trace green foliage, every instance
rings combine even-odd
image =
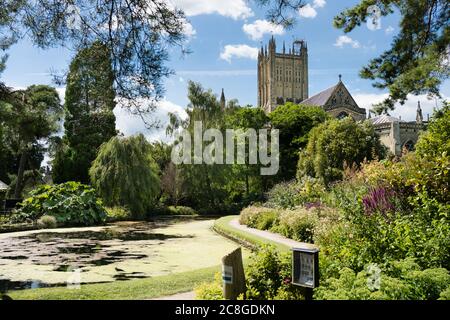
[[[280,170],[277,176],[279,181],[291,180],[295,177],[296,167],[299,158],[299,151],[307,145],[308,141],[308,135],[311,129],[329,118],[328,114],[320,107],[316,107],[300,105],[296,105],[291,103],[288,103],[283,106],[279,106],[269,115],[271,123],[273,127],[280,130]]]
[[[8,89],[0,88],[0,123],[0,152],[2,152],[0,164],[0,177],[10,182],[8,175],[16,175],[16,182],[12,197],[20,198],[26,184],[33,181],[26,181],[25,172],[31,170],[38,170],[42,161],[43,155],[46,151],[45,144],[50,138],[54,134],[59,131],[62,109],[57,91],[52,87],[44,85],[33,85],[24,90],[17,90],[13,92]]]
[[[416,145],[416,151],[419,155],[424,156],[432,156],[430,157],[442,156],[443,153],[446,153],[446,155],[450,155],[450,102],[445,102],[443,108],[436,111],[435,112],[429,124],[426,132],[422,133],[418,142]]]
[[[214,277],[214,281],[210,283],[203,283],[195,288],[194,290],[196,295],[196,299],[199,300],[223,300],[223,291],[222,278],[221,273],[217,272]]]
[[[318,203],[325,190],[325,188],[319,180],[305,175],[300,181],[282,182],[275,185],[266,195],[267,199],[265,206],[276,208],[283,208],[281,209],[293,208],[300,205],[308,205]]]
[[[249,265],[246,270],[246,275],[247,287],[246,298],[252,300],[269,300],[273,299],[294,300],[302,299],[303,297],[299,288],[295,286],[291,285],[291,273],[292,267],[291,252],[279,254],[274,247],[268,245],[260,247],[258,251],[251,256]]]
[[[93,163],[90,172],[91,182],[107,206],[123,206],[129,208],[134,218],[138,218],[142,217],[153,208],[160,191],[160,180],[158,174],[158,168],[151,155],[151,147],[142,134],[125,138],[121,137],[114,137],[108,142],[101,146],[97,157]]]
[[[105,209],[107,213],[107,220],[111,222],[116,221],[123,221],[132,220],[132,215],[130,211],[126,208],[124,207],[116,206],[114,207],[106,207]]]
[[[288,210],[282,212],[279,217],[279,222],[272,230],[283,235],[284,236],[298,241],[311,243],[313,242],[314,228],[318,224],[319,220],[317,214],[314,210],[308,210],[301,208],[292,211]]]
[[[43,216],[37,220],[37,224],[39,228],[43,229],[47,229],[56,228],[57,226],[57,221],[55,217],[47,215],[45,215]]]
[[[373,85],[377,88],[388,88],[390,95],[384,102],[376,106],[376,111],[380,113],[389,109],[393,109],[396,101],[405,102],[408,94],[420,95],[419,94],[439,95],[439,89],[442,83],[449,75],[449,69],[445,61],[448,56],[448,45],[450,13],[448,0],[426,1],[404,1],[388,0],[384,1],[362,0],[359,3],[339,14],[334,21],[335,26],[342,29],[347,33],[371,18],[368,8],[373,5],[377,5],[383,16],[395,13],[400,15],[399,32],[394,38],[390,48],[372,61],[360,72],[361,77],[368,79],[376,80]]]
[[[379,271],[374,273],[374,265],[368,266],[364,270],[357,273],[348,268],[343,268],[339,273],[339,277],[335,278],[329,278],[323,281],[320,287],[315,290],[314,298],[327,300],[331,299],[350,300],[370,299],[373,300],[402,300],[406,299],[421,300],[437,300],[440,296],[444,297],[450,285],[450,274],[447,269],[439,268],[433,268],[422,270],[411,258],[399,261],[393,261],[391,265],[383,269],[375,266]]]
[[[256,228],[260,224],[266,224],[261,222],[261,220],[266,220],[267,216],[268,220],[274,222],[278,214],[277,210],[269,208],[254,206],[249,207],[245,208],[241,211],[239,218],[240,223],[246,225],[250,227]]]
[[[319,178],[327,185],[334,181],[342,179],[346,166],[358,166],[365,160],[370,160],[376,158],[382,158],[384,155],[384,148],[381,144],[377,135],[374,130],[373,126],[368,122],[358,123],[348,117],[341,120],[336,119],[330,120],[314,128],[310,134],[310,139],[306,148],[301,154],[299,159],[297,176],[300,181],[304,175]]]
[[[168,206],[167,209],[167,213],[170,215],[180,215],[193,216],[197,215],[197,212],[193,209],[189,207],[185,206]]]
[[[67,87],[65,97],[65,106],[66,114],[64,124],[65,130],[63,139],[58,147],[53,164],[53,180],[58,183],[72,180],[84,183],[89,183],[89,169],[92,162],[96,157],[98,149],[102,143],[106,142],[116,135],[114,109],[116,105],[115,100],[115,92],[113,87],[114,77],[111,64],[110,52],[105,45],[95,42],[92,46],[79,51],[71,63],[69,73],[67,77]]]
[[[86,226],[100,224],[104,222],[106,218],[106,213],[101,202],[96,196],[95,190],[88,186],[75,182],[68,182],[66,183],[52,186],[44,185],[31,192],[31,196],[23,201],[18,212],[14,214],[12,218],[13,222],[36,221],[45,215],[54,217],[59,225],[81,225]]]

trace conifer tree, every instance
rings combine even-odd
[[[114,110],[115,106],[115,92],[113,87],[114,77],[112,70],[109,49],[97,41],[91,47],[81,50],[72,61],[67,79],[67,86],[65,100],[65,108],[66,114],[64,126],[65,134],[56,154],[53,166],[53,180],[58,183],[72,180],[88,184],[89,178],[88,172],[92,162],[96,157],[97,151],[101,144],[108,141],[116,135]]]

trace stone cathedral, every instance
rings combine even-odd
[[[270,113],[275,109],[277,105],[282,105],[287,102],[299,103],[308,98],[308,56],[306,42],[302,41],[295,41],[290,49],[287,51],[284,43],[282,53],[277,53],[275,39],[272,37],[267,48],[261,48],[258,57],[258,105],[264,109],[266,113]]]
[[[352,117],[356,121],[366,120],[366,109],[359,107],[342,81],[340,74],[337,84],[310,97],[308,95],[308,49],[305,41],[301,40],[294,41],[291,48],[287,50],[284,42],[281,54],[277,52],[275,39],[273,35],[267,46],[262,47],[258,55],[258,106],[268,113],[274,111],[277,106],[290,102],[297,104],[316,106],[321,107],[332,116],[338,118]],[[368,121],[371,121],[380,137],[381,142],[386,146],[391,153],[397,156],[401,155],[404,149],[413,150],[420,131],[425,129],[427,124],[423,119],[421,107],[419,101],[417,110],[416,121],[407,122],[397,118],[386,115],[382,115],[372,118],[369,111]]]

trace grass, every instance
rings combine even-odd
[[[118,281],[110,283],[94,284],[81,285],[81,289],[69,289],[65,287],[45,288],[13,291],[7,292],[11,298],[19,300],[137,300],[148,299],[171,295],[179,293],[191,291],[201,283],[213,281],[215,273],[220,271],[220,266],[216,266],[197,270],[143,279],[124,281]]]
[[[214,230],[219,233],[232,239],[240,243],[245,246],[253,248],[266,244],[274,245],[279,251],[283,252],[290,251],[290,247],[281,243],[275,242],[259,236],[234,228],[230,225],[230,221],[240,216],[235,215],[233,216],[229,216],[223,217],[215,221],[214,226]]]

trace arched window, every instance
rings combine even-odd
[[[413,141],[409,140],[403,145],[403,148],[407,150],[408,151],[413,151],[415,146]]]
[[[337,117],[337,119],[343,119],[349,116],[349,115],[348,113],[343,111],[344,112],[340,112]]]

